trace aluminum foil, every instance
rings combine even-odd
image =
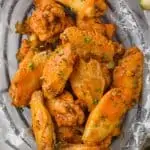
[[[117,33],[115,39],[122,43],[127,47],[136,46],[140,48],[143,52],[145,57],[144,60],[144,66],[143,89],[140,101],[125,117],[122,129],[122,134],[112,142],[111,150],[142,150],[146,147],[150,145],[148,141],[150,137],[150,26],[149,28],[150,20],[150,12],[145,11],[141,10],[137,0],[108,0],[109,8],[107,13],[104,18],[105,21],[114,23],[118,26]],[[17,62],[15,57],[18,47],[19,49],[21,39],[25,37],[15,33],[15,22],[24,20],[32,11],[33,6],[32,4],[32,0],[0,0],[0,150],[10,150],[14,149],[17,150],[36,150],[36,145],[32,134],[31,127],[31,117],[30,110],[27,108],[17,109],[11,106],[11,99],[8,93],[8,88],[12,77],[17,69]]]

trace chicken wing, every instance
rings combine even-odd
[[[48,61],[44,67],[42,79],[43,79],[43,83],[42,87],[44,92],[44,94],[49,100],[57,95],[62,93],[66,83],[69,77],[73,70],[73,64],[74,66],[76,56],[75,55],[71,48],[70,44],[65,44],[67,45],[61,46],[54,51]]]
[[[96,146],[91,146],[83,144],[63,144],[65,145],[60,145],[60,149],[63,150],[109,150],[109,148],[101,148],[100,146],[94,145]]]
[[[86,58],[91,57],[95,58],[101,62],[112,62],[114,57],[117,52],[117,51],[115,48],[115,46],[112,41],[109,40],[104,36],[96,32],[97,33],[91,32],[93,31],[82,30],[76,27],[69,27],[71,28],[67,28],[61,35],[61,39],[63,43],[69,42],[76,53],[81,57]]]
[[[143,67],[143,57],[142,52],[140,52],[137,48],[134,48],[130,49],[126,52],[124,57],[114,71],[114,75],[113,88],[107,93],[103,96],[99,103],[89,116],[85,129],[82,139],[83,139],[84,143],[88,143],[90,144],[95,143],[99,143],[109,135],[116,136],[115,128],[121,123],[121,119],[130,108],[136,103],[139,99],[140,92],[141,92]]]
[[[71,86],[73,90],[73,91],[80,101],[83,101],[87,106],[89,111],[91,111],[96,105],[102,96],[104,91],[105,85],[105,79],[103,76],[103,74],[101,66],[99,62],[93,59],[92,59],[88,62],[86,62],[82,59],[80,59],[76,64],[70,78]]]
[[[34,2],[35,7],[38,8],[43,8],[53,3],[55,3],[54,0],[33,0]]]
[[[77,14],[78,18],[83,19],[85,17],[90,17],[90,18],[95,16],[99,16],[103,14],[107,7],[106,2],[105,4],[105,0],[74,0],[76,1],[68,0],[55,0],[58,2],[62,3],[62,4],[67,6],[69,7]]]
[[[113,87],[118,88],[126,88],[133,92],[132,97],[134,101],[132,102],[136,103],[139,99],[140,94],[142,87],[142,82],[143,64],[143,55],[141,51],[140,53],[140,50],[136,48],[130,48],[125,54],[124,58],[120,61],[119,65],[115,68],[113,75]],[[132,105],[131,103],[130,105]]]
[[[63,9],[63,7],[58,4],[57,4],[53,1],[43,0],[45,1],[40,1],[39,6],[41,7],[36,8],[36,9],[32,14],[32,15],[29,19],[29,26],[32,32],[36,34],[40,40],[41,41],[46,41],[51,39],[55,36],[62,32],[65,28],[73,25],[73,22],[71,18],[67,16],[66,15]],[[37,4],[38,6],[38,2],[37,0]]]
[[[84,120],[84,113],[81,108],[77,105],[75,103],[72,96],[69,92],[64,92],[61,96],[48,100],[46,104],[50,113],[55,119],[56,122],[59,127],[62,126],[74,126],[83,124]]]
[[[9,90],[9,92],[11,96],[13,99],[12,103],[17,107],[22,107],[28,105],[31,96],[34,91],[39,89],[41,87],[41,83],[40,78],[42,75],[43,69],[45,64],[48,59],[49,54],[48,52],[44,52],[36,53],[36,55],[34,51],[29,51],[28,53],[22,62],[20,63],[19,68],[12,80],[11,82],[11,86]]]
[[[58,139],[60,142],[64,142],[65,141],[69,143],[76,144],[82,143],[82,139],[81,141],[83,131],[83,127],[58,127],[56,131],[56,135]]]
[[[110,39],[112,39],[113,36],[115,32],[116,28],[114,24],[104,24],[100,22],[99,17],[98,19],[96,18],[97,19],[94,18],[90,19],[92,18],[88,19],[90,18],[84,18],[86,19],[78,20],[77,21],[77,27],[78,27],[83,30],[86,30],[91,31],[95,33],[101,34],[105,36]]]
[[[108,136],[112,134],[113,136],[113,132],[116,127],[120,124],[120,120],[127,110],[126,101],[131,101],[131,94],[129,90],[120,89],[115,88],[117,89],[112,89],[102,97],[102,98],[98,104],[89,116],[88,120],[86,124],[85,130],[82,138],[84,143],[91,145],[96,144],[100,144],[101,140],[102,141]]]
[[[23,60],[26,55],[29,51],[30,49],[30,45],[28,40],[24,39],[21,44],[21,46],[16,56],[17,56],[17,59],[19,62]]]
[[[51,117],[46,108],[44,105],[44,101],[42,92],[41,91],[37,91],[32,94],[30,105],[31,107],[32,122],[32,126],[36,141],[38,149],[39,150],[53,150],[55,141],[55,136],[53,124]]]

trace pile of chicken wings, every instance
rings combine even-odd
[[[52,150],[56,149],[63,150],[108,150],[111,143],[112,138],[119,135],[123,118],[127,111],[133,107],[139,100],[142,87],[143,59],[143,54],[138,48],[134,47],[127,50],[120,44],[112,39],[115,34],[116,26],[112,24],[104,24],[101,16],[107,11],[107,3],[103,0],[34,0],[35,8],[31,15],[24,22],[16,24],[16,31],[21,34],[26,34],[27,38],[22,40],[21,46],[17,54],[17,58],[19,63],[19,67],[11,82],[9,92],[12,99],[12,104],[17,107],[24,107],[29,106],[32,114],[32,128],[37,144],[38,150]]]

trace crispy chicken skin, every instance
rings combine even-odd
[[[48,111],[44,105],[44,100],[43,95],[41,91],[35,91],[32,95],[30,103],[32,119],[32,126],[36,141],[38,149],[39,150],[53,150],[55,141],[55,136],[53,124],[51,117]]]
[[[52,3],[56,3],[52,0],[33,0],[36,8],[42,8],[46,7],[46,6],[51,4]]]
[[[38,8],[37,6],[36,10],[32,13],[32,15],[29,19],[29,24],[31,31],[37,35],[40,40],[41,41],[45,41],[49,40],[63,31],[65,28],[73,25],[73,22],[71,18],[65,15],[65,13],[62,6],[61,6],[53,1],[48,2],[45,0],[43,1],[36,1]],[[40,5],[38,5],[39,4],[40,2]]]
[[[76,104],[75,103],[72,96],[69,92],[64,92],[61,96],[48,100],[46,104],[50,113],[55,119],[56,122],[59,127],[62,126],[74,126],[83,124],[84,120],[84,113],[80,107]]]
[[[34,51],[29,51],[27,55],[25,56],[24,60],[20,63],[18,71],[16,73],[13,78],[11,82],[11,86],[9,90],[9,92],[11,96],[13,99],[12,103],[17,107],[20,107],[27,106],[30,100],[30,98],[33,92],[41,87],[40,77],[42,76],[43,69],[45,64],[48,59],[48,55],[50,55],[46,52],[35,53]]]
[[[45,96],[50,100],[54,97],[63,92],[64,88],[69,77],[73,70],[73,64],[74,66],[76,56],[75,55],[71,48],[70,44],[66,44],[66,45],[58,47],[51,55],[51,56],[48,61],[44,67],[42,79],[43,81],[42,88]]]
[[[26,55],[29,51],[30,49],[30,45],[28,40],[27,39],[23,39],[25,40],[22,40],[21,46],[17,54],[17,59],[19,62],[23,60]]]
[[[131,107],[136,102],[139,100],[139,96],[141,91],[142,84],[143,62],[143,57],[142,52],[141,52],[136,48],[131,48],[126,52],[124,57],[114,71],[113,79],[113,88],[104,95],[96,107],[91,113],[86,124],[85,130],[82,138],[84,142],[89,144],[98,143],[100,142],[108,136],[110,135],[114,136],[116,126],[117,126],[121,123],[121,119],[124,115]],[[135,85],[134,83],[136,83],[136,87]]]
[[[101,147],[96,145],[94,146],[87,145],[83,144],[63,144],[65,145],[61,145],[60,148],[62,150],[109,150],[109,148],[101,148]]]
[[[86,62],[82,59],[80,59],[76,64],[70,78],[71,88],[72,86],[73,91],[78,98],[79,100],[84,102],[88,108],[89,111],[91,111],[96,105],[102,96],[104,91],[105,85],[105,80],[103,76],[102,68],[99,62],[93,59],[92,59],[88,62]]]
[[[114,34],[116,29],[115,25],[111,24],[104,24],[100,22],[99,17],[98,19],[88,18],[84,18],[86,19],[78,20],[77,21],[77,27],[83,30],[91,31],[95,33],[101,34],[105,36],[109,39],[113,39],[112,38]]]
[[[82,139],[84,143],[91,145],[96,144],[100,144],[100,142],[104,140],[107,136],[112,135],[115,128],[120,124],[120,120],[127,110],[126,102],[128,104],[130,101],[131,103],[131,95],[130,91],[127,90],[114,88],[115,89],[112,89],[104,95],[96,107],[91,113],[86,124],[85,131],[84,131]]]
[[[105,36],[101,35],[102,34],[91,32],[93,31],[82,30],[76,27],[70,27],[66,29],[61,35],[62,42],[64,43],[68,42],[71,43],[72,47],[77,54],[81,57],[93,57],[100,61],[101,62],[109,62],[113,61],[113,58],[117,52],[117,51],[115,48],[115,46],[112,41],[108,40]]]
[[[67,6],[71,8],[77,15],[77,16],[79,19],[83,19],[84,17],[88,17],[90,18],[95,16],[99,16],[104,13],[105,9],[106,11],[107,6],[104,0],[78,0],[74,1],[70,0],[55,0],[58,2],[62,3],[62,4]]]
[[[142,87],[142,82],[143,64],[143,55],[141,51],[137,48],[136,47],[129,49],[125,54],[124,58],[120,61],[118,66],[115,69],[113,75],[113,87],[118,88],[126,88],[131,91],[133,92],[132,97],[135,101],[136,103],[139,99],[140,94]]]
[[[82,139],[81,141],[83,131],[83,127],[78,126],[76,127],[58,127],[56,131],[56,135],[59,141],[63,142],[65,141],[69,143],[76,144],[82,143]]]

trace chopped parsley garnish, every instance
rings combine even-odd
[[[109,56],[108,58],[107,54],[103,54],[101,58],[103,62],[104,61],[108,61],[109,60]]]
[[[92,41],[92,38],[90,37],[85,37],[84,40],[85,43],[88,44]]]
[[[28,65],[28,66],[30,70],[34,70],[34,66],[35,67],[33,63],[31,61]]]
[[[96,91],[97,92],[101,93],[102,91],[102,89],[101,88],[97,88]]]
[[[139,83],[135,80],[133,80],[133,88],[137,88],[138,84]]]
[[[112,61],[107,64],[108,69],[114,69],[115,65],[116,64]]]
[[[57,74],[62,78],[64,78],[65,75],[63,71],[61,71]]]
[[[97,105],[99,101],[98,99],[94,99],[93,102],[94,105]]]

